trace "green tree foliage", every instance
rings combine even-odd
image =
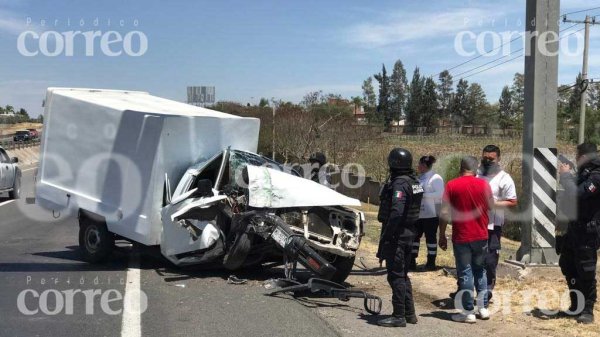
[[[421,126],[426,127],[428,132],[434,132],[438,118],[438,100],[436,90],[436,84],[432,77],[428,77],[425,81],[423,88],[421,109],[420,118],[421,122]]]
[[[374,90],[372,77],[368,77],[363,83],[362,87],[363,93],[363,101],[365,106],[365,110],[369,112],[370,111],[376,107],[376,100],[377,98]]]
[[[574,123],[579,123],[580,115],[581,98],[582,90],[584,86],[581,73],[579,73],[576,78],[576,85],[570,89],[570,94],[566,110],[566,113],[569,119]]]
[[[515,113],[515,120],[522,120],[524,112],[524,85],[525,87],[524,79],[524,75],[520,73],[515,73],[513,78],[513,82],[510,89],[511,93],[511,98],[513,106]]]
[[[460,79],[457,85],[456,92],[451,102],[450,108],[451,118],[452,122],[454,126],[461,126],[465,121],[467,117],[469,108],[468,93],[469,85],[467,80]]]
[[[379,83],[379,97],[377,109],[378,112],[382,117],[384,121],[385,129],[388,130],[390,126],[392,121],[390,108],[390,80],[387,74],[386,69],[383,63],[381,73],[375,74],[374,77]]]
[[[258,106],[262,108],[267,107],[269,106],[269,102],[268,99],[264,98],[261,98]]]
[[[437,92],[438,102],[441,112],[442,118],[448,118],[450,114],[450,106],[452,101],[453,89],[453,80],[452,76],[448,70],[443,70],[439,75],[439,83],[437,86]]]
[[[406,118],[405,123],[405,130],[408,132],[412,132],[416,131],[416,128],[420,126],[420,113],[422,109],[422,103],[423,101],[422,96],[423,92],[424,80],[420,75],[420,71],[418,67],[416,67],[413,73],[413,76],[409,88],[405,111]]]
[[[408,85],[406,75],[406,71],[400,59],[394,65],[393,71],[390,80],[390,105],[392,118],[399,120],[402,118],[404,111],[404,107],[406,102],[406,98],[408,89]]]
[[[464,123],[469,125],[482,124],[487,124],[485,120],[479,120],[482,118],[479,118],[484,110],[488,105],[485,93],[482,88],[480,84],[476,83],[472,83],[469,87],[467,91],[467,105],[466,114],[464,119]]]
[[[515,111],[513,109],[512,96],[510,90],[508,86],[504,86],[502,90],[500,98],[498,104],[498,109],[499,121],[500,127],[506,129],[514,126]]]

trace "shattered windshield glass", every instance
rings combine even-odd
[[[264,166],[284,172],[299,176],[297,172],[274,161],[268,158],[252,153],[240,151],[232,150],[230,156],[230,160],[229,181],[235,181],[235,174],[242,171],[247,165],[260,166]]]

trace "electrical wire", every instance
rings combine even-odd
[[[591,8],[575,11],[567,13],[562,14],[559,16],[563,17],[567,15],[575,14],[583,12],[586,12],[594,10],[600,9],[600,7],[595,7]]]
[[[461,78],[465,79],[484,72],[490,70],[499,66],[505,64],[518,58],[522,56],[524,54],[520,54],[510,59],[479,71],[468,75]],[[454,77],[458,77],[460,75],[471,72],[476,69],[480,68],[485,65],[492,63],[508,56],[513,53],[512,52],[509,54],[501,57],[491,61],[485,64],[454,76]],[[585,29],[586,28],[582,28],[560,38],[559,41]],[[516,52],[521,51],[524,49],[522,48],[520,49],[513,52]]]
[[[505,45],[514,41],[522,38],[522,35],[520,35],[507,42],[503,43],[499,46],[495,48],[477,56],[458,65],[453,67],[445,70],[451,71],[449,70],[455,69],[465,64],[475,60],[481,57],[494,51],[499,49]],[[500,57],[493,60],[471,69],[462,72],[452,76],[457,77],[475,70],[492,63],[501,59],[509,56],[513,53],[518,52],[523,50],[525,48],[520,48],[519,50],[513,51],[506,55]],[[578,25],[577,23],[570,26],[559,31],[561,33],[566,31]],[[436,76],[438,76],[443,72],[439,72]]]

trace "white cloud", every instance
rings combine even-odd
[[[480,20],[491,17],[501,15],[501,13],[493,12],[486,10],[474,8],[460,9],[437,13],[402,13],[390,16],[390,18],[384,19],[384,23],[379,23],[379,21],[359,23],[346,29],[345,33],[346,41],[351,44],[362,47],[371,48],[376,48],[398,44],[413,41],[420,41],[433,38],[451,36],[460,31],[469,29],[478,26]]]

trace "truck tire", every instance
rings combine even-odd
[[[242,267],[251,249],[252,245],[250,234],[243,232],[237,234],[231,246],[225,256],[223,260],[223,264],[226,269],[233,270],[238,269]]]
[[[15,179],[13,186],[13,190],[9,192],[9,199],[20,199],[21,191],[21,176],[22,175],[18,174]]]
[[[336,256],[334,261],[330,263],[336,268],[336,272],[333,275],[330,280],[336,283],[342,284],[346,280],[350,274],[353,268],[355,260],[355,256],[348,257]]]
[[[110,255],[114,247],[114,235],[108,231],[106,224],[102,221],[95,220],[81,214],[79,220],[80,224],[79,237],[79,245],[83,260],[90,263],[99,263],[105,261]]]

